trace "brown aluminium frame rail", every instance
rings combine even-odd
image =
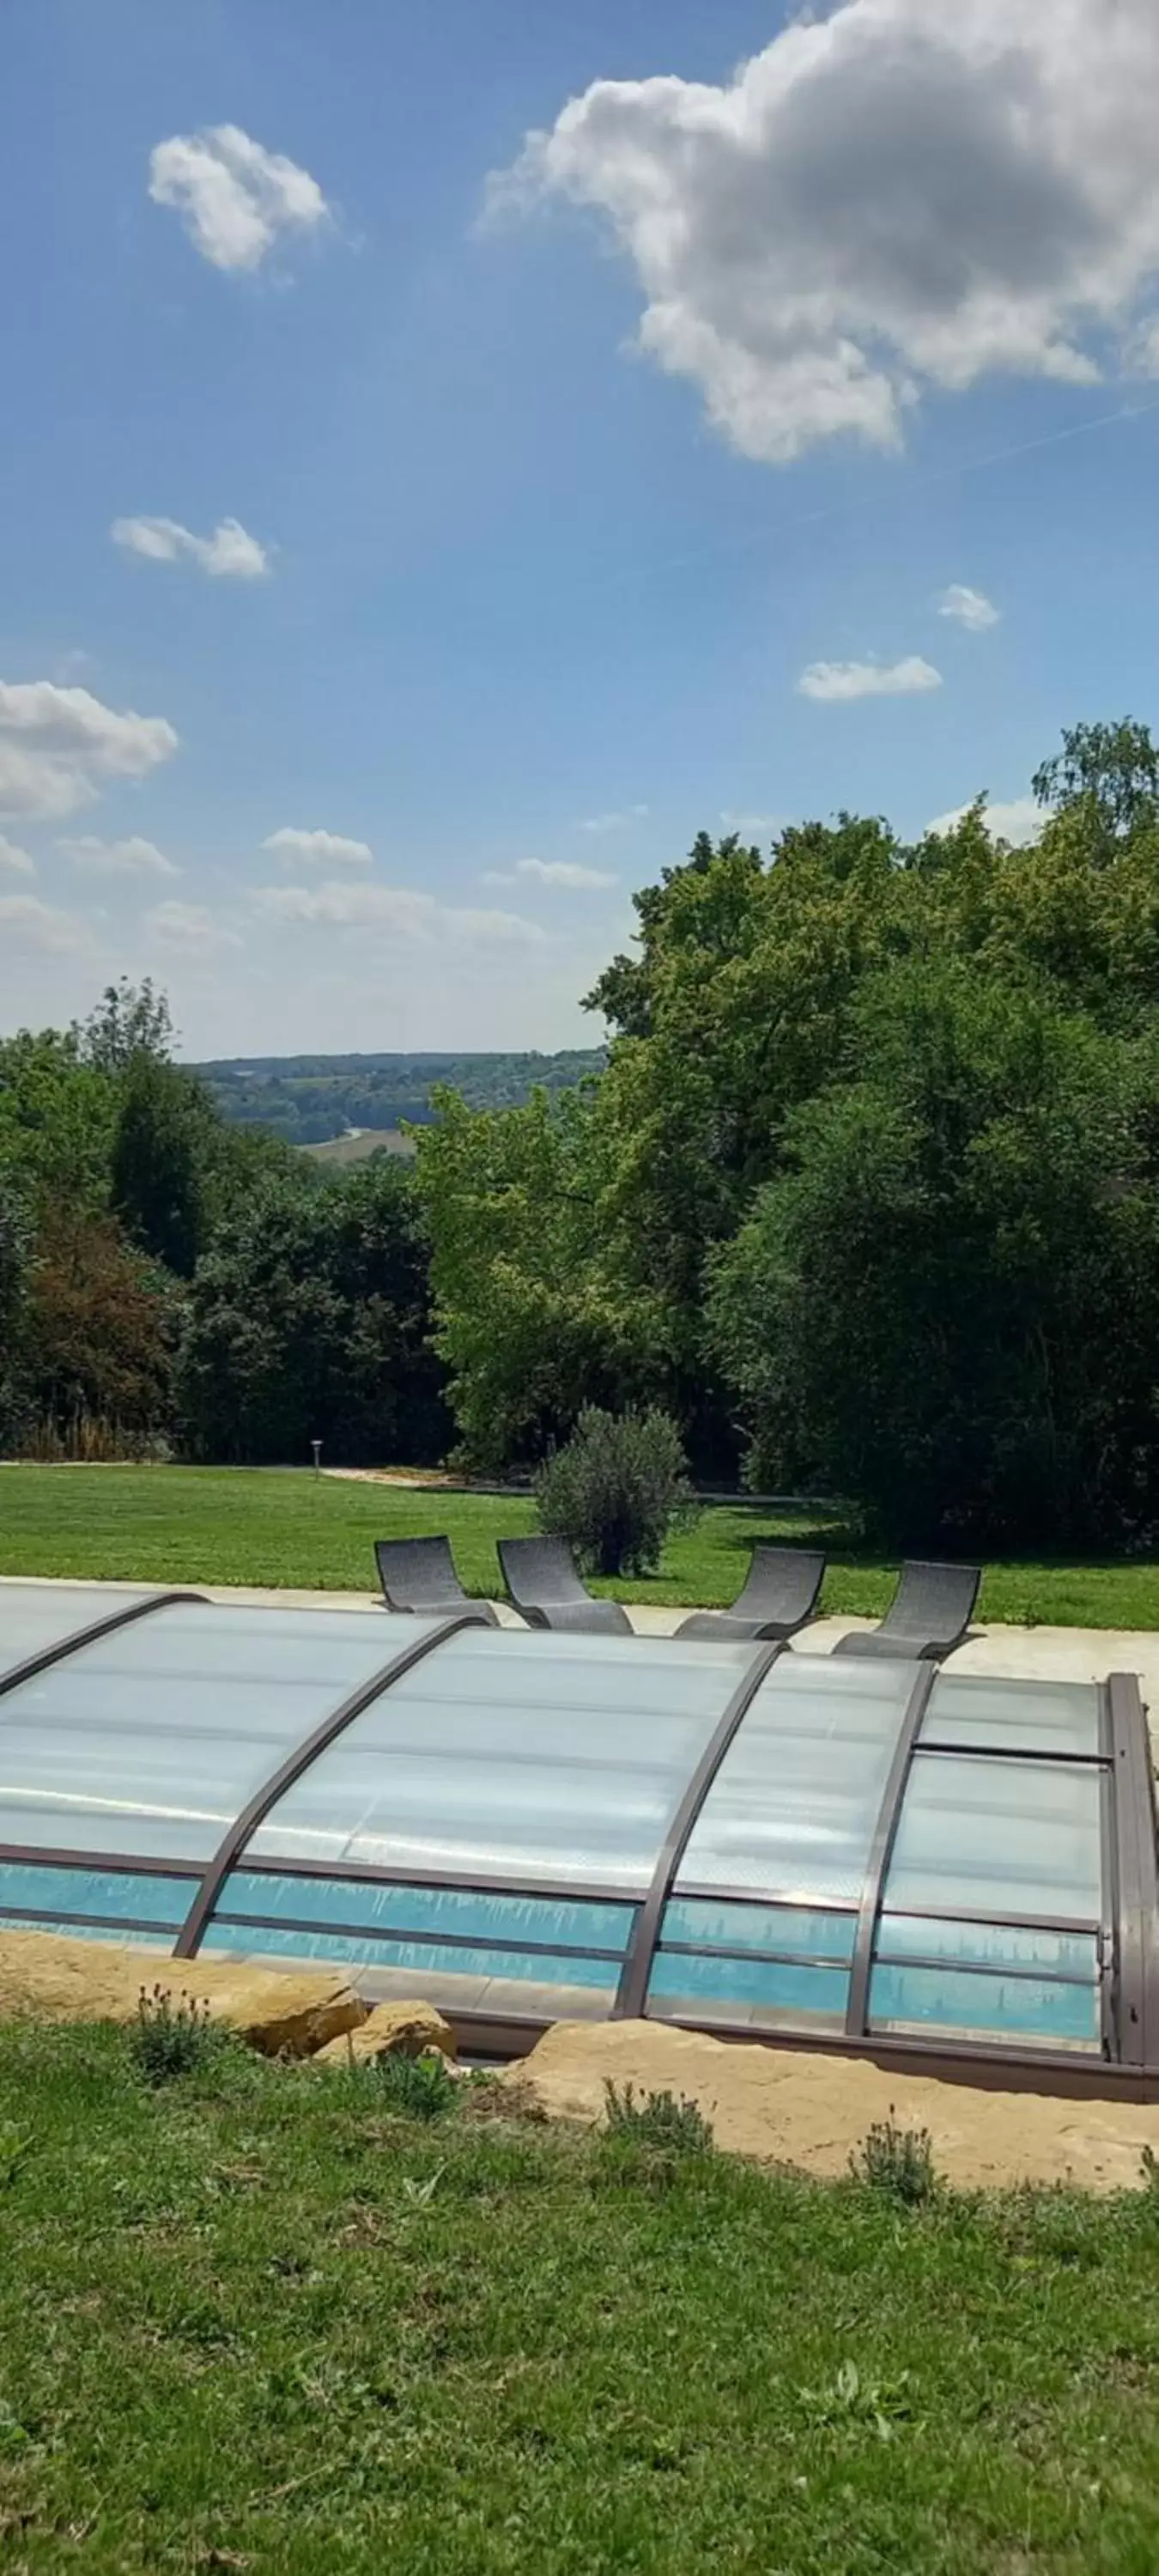
[[[481,1623],[477,1612],[469,1609],[448,1618],[401,1649],[360,1686],[282,1761],[231,1824],[201,1879],[199,1888],[174,1946],[173,1957],[183,1959],[195,1956],[220,1894],[235,1863],[276,1802],[377,1696],[456,1632]]]
[[[143,1600],[121,1608],[78,1630],[73,1631],[4,1672],[0,1672],[0,1696],[89,1645],[165,1607],[183,1603],[197,1603],[208,1607],[207,1595],[190,1590],[172,1590],[155,1593]]]

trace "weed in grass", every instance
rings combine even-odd
[[[894,2439],[899,2426],[913,2416],[913,2392],[908,2371],[889,2383],[865,2379],[855,2363],[848,2359],[841,2364],[831,2385],[819,2389],[801,2388],[800,2399],[811,2428],[819,2430],[865,2430],[885,2444]]]
[[[141,1988],[135,2024],[131,2027],[129,2045],[135,2066],[149,2084],[158,2086],[207,2069],[220,2057],[230,2035],[211,2021],[209,2002],[181,1991],[177,1997],[158,1983],[151,1989]]]
[[[707,2154],[714,2149],[713,2127],[692,2098],[675,2096],[669,2089],[638,2095],[631,2081],[621,2090],[609,2079],[605,2084],[605,2135],[615,2140],[628,2140],[676,2154]]]
[[[430,2122],[446,2117],[457,2101],[458,2085],[443,2056],[436,2050],[428,2050],[415,2059],[393,2051],[374,2061],[374,2072],[378,2094],[400,2116],[423,2122]]]
[[[872,2125],[859,2149],[850,2157],[850,2168],[859,2181],[909,2207],[929,2201],[937,2188],[930,2135],[927,2129],[908,2129],[895,2122],[892,2105],[889,2119]]]

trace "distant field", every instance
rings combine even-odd
[[[525,1533],[535,1525],[530,1499],[407,1490],[292,1471],[16,1465],[0,1468],[0,1575],[34,1575],[374,1591],[372,1543],[377,1536],[449,1533],[461,1579],[472,1594],[493,1595],[501,1589],[495,1546],[498,1536]],[[849,1529],[836,1520],[779,1515],[755,1504],[708,1507],[694,1528],[672,1539],[658,1577],[596,1588],[630,1601],[718,1607],[736,1597],[754,1540],[807,1538],[825,1545],[831,1558],[823,1599],[825,1611],[873,1615],[883,1611],[892,1589],[895,1567],[860,1547]],[[990,1621],[1145,1629],[1159,1628],[1159,1566],[1108,1561],[1095,1564],[1008,1562],[987,1567],[979,1614]]]
[[[380,1151],[403,1157],[413,1156],[415,1148],[412,1140],[396,1128],[367,1129],[306,1146],[301,1149],[317,1162],[330,1166],[345,1167],[367,1160]]]

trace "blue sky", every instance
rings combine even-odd
[[[983,789],[1017,810],[1035,766],[1076,716],[1153,715],[1159,371],[1159,29],[1151,0],[853,0],[798,24],[752,0],[422,0],[7,0],[0,95],[0,197],[8,246],[0,481],[0,1028],[67,1019],[119,971],[166,984],[188,1053],[576,1044],[598,1035],[578,998],[630,927],[629,893],[708,829],[868,807],[915,831]]]

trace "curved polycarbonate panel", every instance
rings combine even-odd
[[[1096,1932],[1059,1932],[1042,1928],[885,1914],[880,1919],[874,1946],[877,1959],[900,1964],[915,1962],[1000,1970],[1013,1974],[1045,1973],[1094,1984],[1098,1975]]]
[[[657,1955],[648,1991],[648,2018],[747,2023],[755,2028],[844,2026],[850,1977],[847,1968],[804,1965],[793,1962],[691,1956],[662,1952]]]
[[[421,1977],[431,1973],[452,1974],[466,1979],[497,1978],[507,1981],[595,1988],[613,1998],[619,1981],[618,1963],[572,1951],[557,1955],[390,1940],[353,1933],[330,1932],[320,1926],[307,1929],[247,1925],[240,1930],[215,1918],[204,1936],[202,1947],[335,1962],[350,1966],[393,1967]]]
[[[238,1870],[226,1881],[214,1919],[235,1919],[241,1926],[255,1920],[397,1938],[424,1936],[454,1945],[490,1944],[507,1949],[529,1948],[563,1952],[605,1950],[619,1960],[627,1949],[637,1910],[631,1904],[523,1896],[500,1891],[363,1882],[346,1878],[323,1880]]]
[[[869,2001],[870,2033],[894,2032],[934,2040],[938,2032],[952,2039],[1099,2053],[1101,2046],[1099,1993],[1095,1984],[973,1973],[946,1968],[878,1963],[872,1970]]]
[[[918,1733],[921,1746],[962,1746],[972,1749],[1098,1759],[1100,1752],[1099,1699],[1097,1685],[1044,1679],[1024,1680],[941,1673],[937,1678]]]
[[[991,1914],[1011,1913],[1082,1922],[1102,1919],[1101,1779],[1097,1767],[1017,1758],[995,1759],[918,1751],[912,1761],[884,1891],[884,1910],[922,1914],[928,1907]]]
[[[63,1643],[69,1637],[153,1597],[148,1589],[93,1585],[0,1582],[0,1680],[29,1659]]]
[[[400,1867],[472,1878],[596,1883],[609,1891],[645,1894],[672,1817],[719,1718],[758,1650],[749,1645],[681,1645],[673,1640],[466,1628],[406,1674],[359,1716],[275,1806],[249,1846],[253,1858],[345,1863],[384,1873]]]
[[[284,1759],[397,1652],[441,1624],[430,1619],[394,1623],[371,1613],[174,1604],[95,1642],[0,1697],[0,1844],[207,1863],[230,1824]]]
[[[659,1947],[667,1950],[677,1946],[698,1951],[716,1950],[850,1963],[853,1956],[858,1915],[787,1907],[675,1898],[665,1908]]]
[[[0,1918],[7,1920],[61,1920],[64,1929],[71,1917],[87,1916],[108,1929],[111,1937],[134,1927],[149,1926],[161,1933],[176,1933],[185,1918],[197,1881],[151,1873],[117,1872],[11,1862],[0,1863]]]
[[[895,1748],[915,1681],[913,1664],[802,1655],[784,1654],[773,1666],[751,1705],[715,1779],[688,1842],[676,1880],[676,1890],[721,1887],[801,1904],[859,1903],[869,1852]]]

